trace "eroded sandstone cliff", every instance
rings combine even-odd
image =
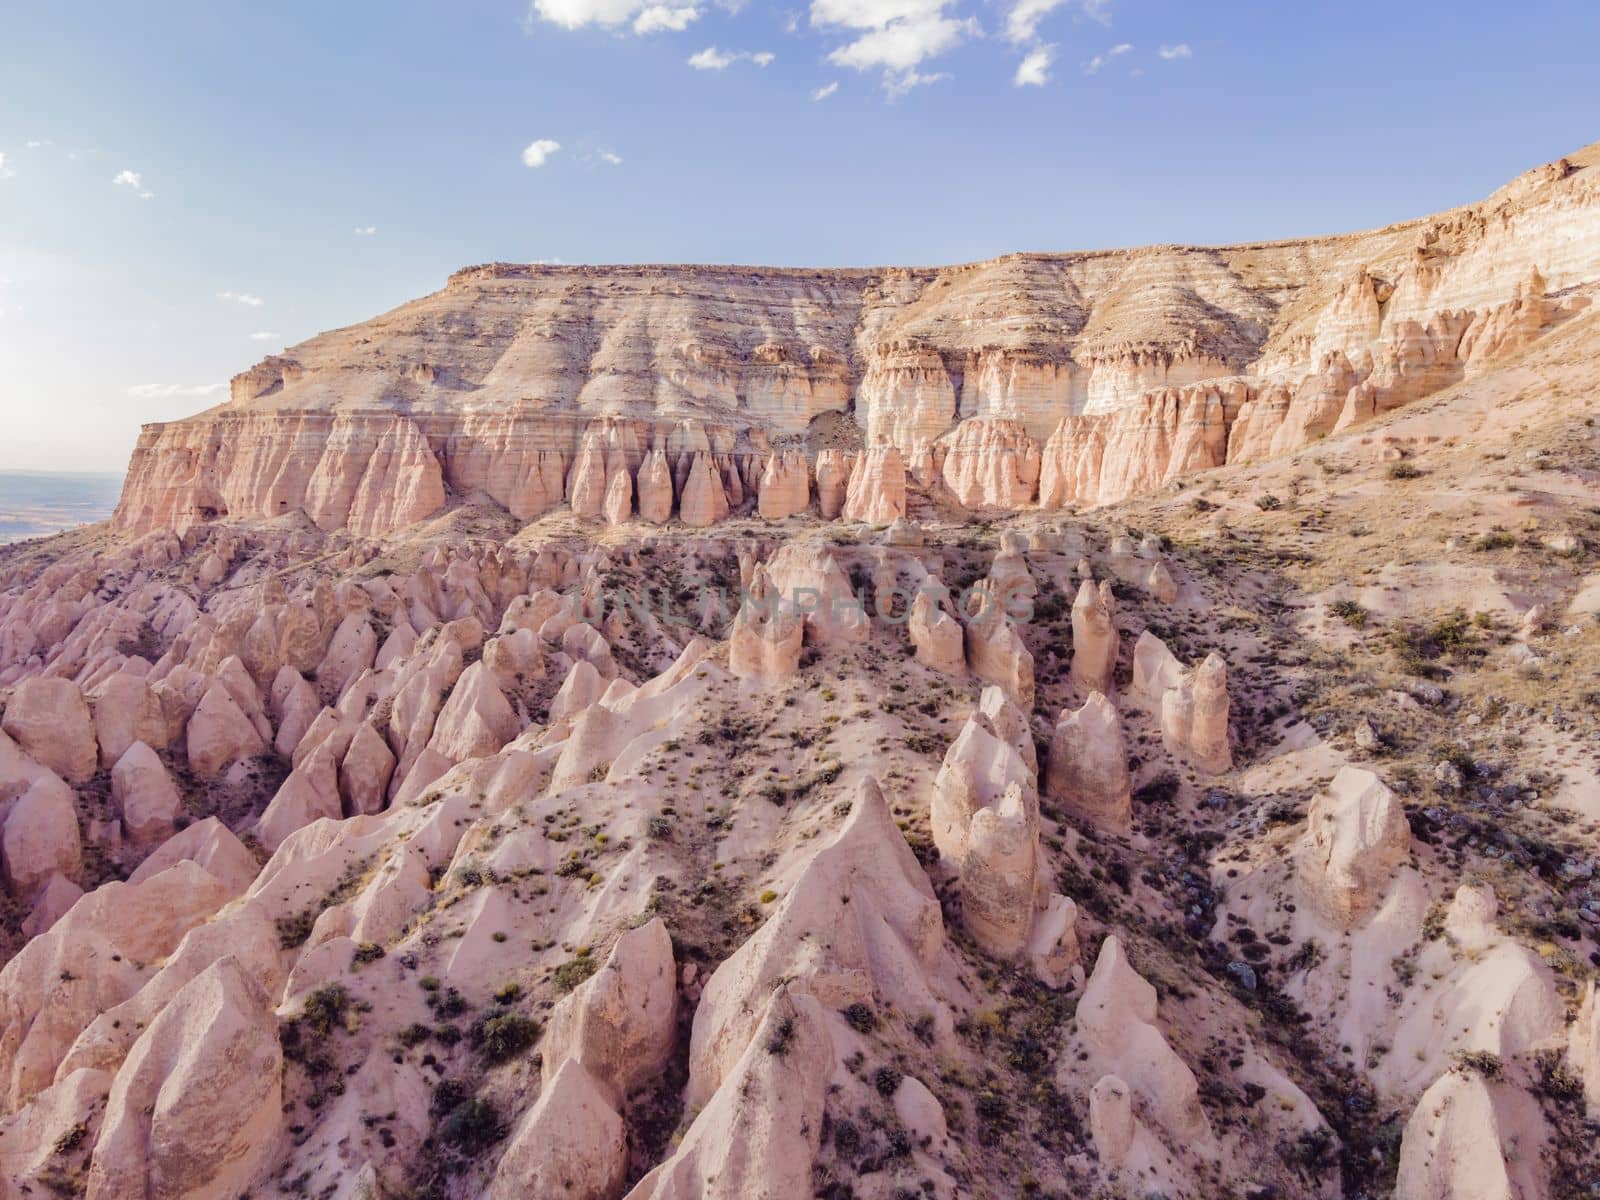
[[[816,270],[686,266],[592,267],[489,265],[458,271],[441,291],[362,324],[320,335],[235,377],[229,402],[187,420],[145,427],[133,456],[116,522],[137,533],[221,517],[263,518],[302,510],[321,529],[379,535],[433,515],[455,499],[489,499],[525,522],[564,503],[583,518],[708,525],[747,509],[780,520],[813,505],[830,519],[846,493],[845,518],[879,521],[932,502],[974,511],[1094,506],[1148,491],[1195,470],[1279,454],[1437,391],[1507,359],[1589,304],[1600,279],[1600,147],[1526,173],[1481,203],[1368,233],[1242,246],[1019,255],[947,269]],[[905,466],[907,496],[882,454],[892,446]]]

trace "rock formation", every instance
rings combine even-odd
[[[1402,804],[1373,772],[1348,766],[1341,768],[1326,791],[1316,795],[1307,813],[1307,832],[1297,848],[1297,870],[1309,897],[1332,919],[1346,928],[1358,922],[1376,906],[1396,868],[1407,859],[1411,835]]]
[[[1161,695],[1161,724],[1164,743],[1169,752],[1209,774],[1220,774],[1232,767],[1226,665],[1220,655],[1212,653],[1198,666]]]
[[[1108,581],[1102,581],[1097,587],[1093,580],[1085,579],[1081,584],[1072,607],[1073,653],[1071,670],[1073,682],[1086,692],[1112,693],[1114,675],[1119,649],[1118,634],[1114,624],[1115,600]]]
[[[1102,693],[1093,691],[1080,709],[1060,713],[1050,743],[1044,790],[1047,797],[1069,813],[1113,830],[1126,831],[1131,823],[1131,787],[1120,719],[1115,708]]]

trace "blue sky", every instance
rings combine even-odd
[[[182,416],[223,399],[226,379],[268,352],[438,288],[452,269],[487,260],[678,261],[837,265],[958,262],[1021,249],[1058,250],[1159,242],[1227,242],[1365,228],[1478,198],[1523,170],[1600,137],[1600,3],[1572,0],[1528,4],[1142,0],[722,0],[460,0],[456,2],[0,3],[0,468],[121,469],[141,422]]]

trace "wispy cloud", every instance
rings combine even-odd
[[[5,152],[0,152],[0,178],[6,177],[12,174],[7,167],[7,157]]]
[[[1038,87],[1047,83],[1050,77],[1049,70],[1054,60],[1054,45],[1046,45],[1033,50],[1019,63],[1012,84],[1017,87],[1033,86]]]
[[[635,34],[644,35],[659,32],[682,32],[701,15],[699,9],[692,5],[673,7],[662,4],[655,4],[642,10],[634,19],[632,27]]]
[[[561,149],[561,143],[550,139],[538,139],[528,145],[522,152],[521,158],[524,165],[530,168],[539,168],[546,164],[550,157]]]
[[[257,331],[249,335],[251,340],[261,342],[268,342],[280,340],[280,334],[270,331]]]
[[[687,60],[688,65],[697,70],[723,70],[737,62],[749,61],[760,67],[765,67],[775,60],[775,56],[772,52],[726,51],[713,46],[697,52]]]
[[[1064,4],[1067,0],[1019,0],[1006,16],[1005,34],[1012,43],[1023,43],[1033,39],[1043,18]]]
[[[1134,47],[1128,43],[1122,43],[1112,47],[1104,53],[1097,55],[1086,64],[1084,70],[1086,75],[1094,75],[1113,60],[1131,51]]]
[[[1163,44],[1159,49],[1158,53],[1161,58],[1168,61],[1192,58],[1192,48],[1186,43],[1179,43],[1174,45]]]
[[[367,237],[374,236],[378,231],[377,227],[372,225],[358,226],[354,228],[353,232],[356,236]]]
[[[155,399],[185,397],[201,397],[218,393],[226,389],[227,383],[217,383],[195,385],[146,383],[130,386],[127,390],[128,396],[144,399]]]
[[[123,169],[112,180],[114,186],[128,187],[138,195],[140,199],[147,200],[154,198],[154,194],[144,188],[141,173],[128,169]]]
[[[260,296],[247,292],[224,291],[218,293],[218,298],[249,307],[260,307],[265,302]]]
[[[603,162],[613,166],[619,166],[624,162],[621,156],[611,151],[605,150],[601,150],[598,156]]]
[[[827,84],[817,88],[811,92],[811,99],[814,101],[822,101],[832,96],[838,91],[839,85],[837,81],[832,81]]]

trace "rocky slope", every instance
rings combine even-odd
[[[1600,282],[1600,150],[1592,148],[1524,175],[1482,203],[1365,234],[1220,248],[1162,247],[1085,254],[1017,255],[957,268],[837,271],[751,268],[483,266],[457,272],[442,291],[360,325],[319,336],[234,378],[230,401],[192,419],[145,428],[131,463],[116,523],[132,533],[220,518],[268,518],[302,510],[318,528],[375,536],[429,517],[457,499],[489,499],[524,523],[565,503],[583,517],[708,525],[752,508],[773,519],[811,508],[837,516],[840,489],[858,496],[854,512],[874,520],[952,506],[968,511],[1093,507],[1152,490],[1196,470],[1278,454],[1473,377],[1586,308]]]
[[[170,430],[218,440],[191,460],[193,487],[222,487],[221,448],[283,511],[239,508],[140,532],[129,518],[0,551],[0,1196],[541,1198],[1280,1197],[1488,1200],[1591,1196],[1600,1186],[1600,407],[1600,313],[1545,281],[1541,328],[1477,361],[1464,338],[1415,402],[1254,461],[1231,461],[1079,514],[1040,509],[1015,480],[1057,478],[1044,451],[971,416],[923,448],[985,465],[942,492],[896,444],[852,442],[849,416],[793,419],[743,493],[755,424],[699,424],[549,405],[578,442],[529,476],[508,425],[495,453],[454,432],[480,483],[448,483],[425,426],[473,412],[350,410],[317,372]],[[1587,169],[1530,178],[1493,203],[1524,214],[1587,188]],[[520,514],[484,481],[520,479],[557,507]],[[429,354],[505,361],[465,328]],[[1129,421],[1129,405],[1085,402],[1073,429]],[[1025,511],[970,519],[994,485]],[[1324,321],[1286,295],[1271,328]],[[552,276],[497,273],[488,290],[544,287]],[[364,516],[322,521],[307,491]],[[1258,362],[1298,342],[1262,331]]]

